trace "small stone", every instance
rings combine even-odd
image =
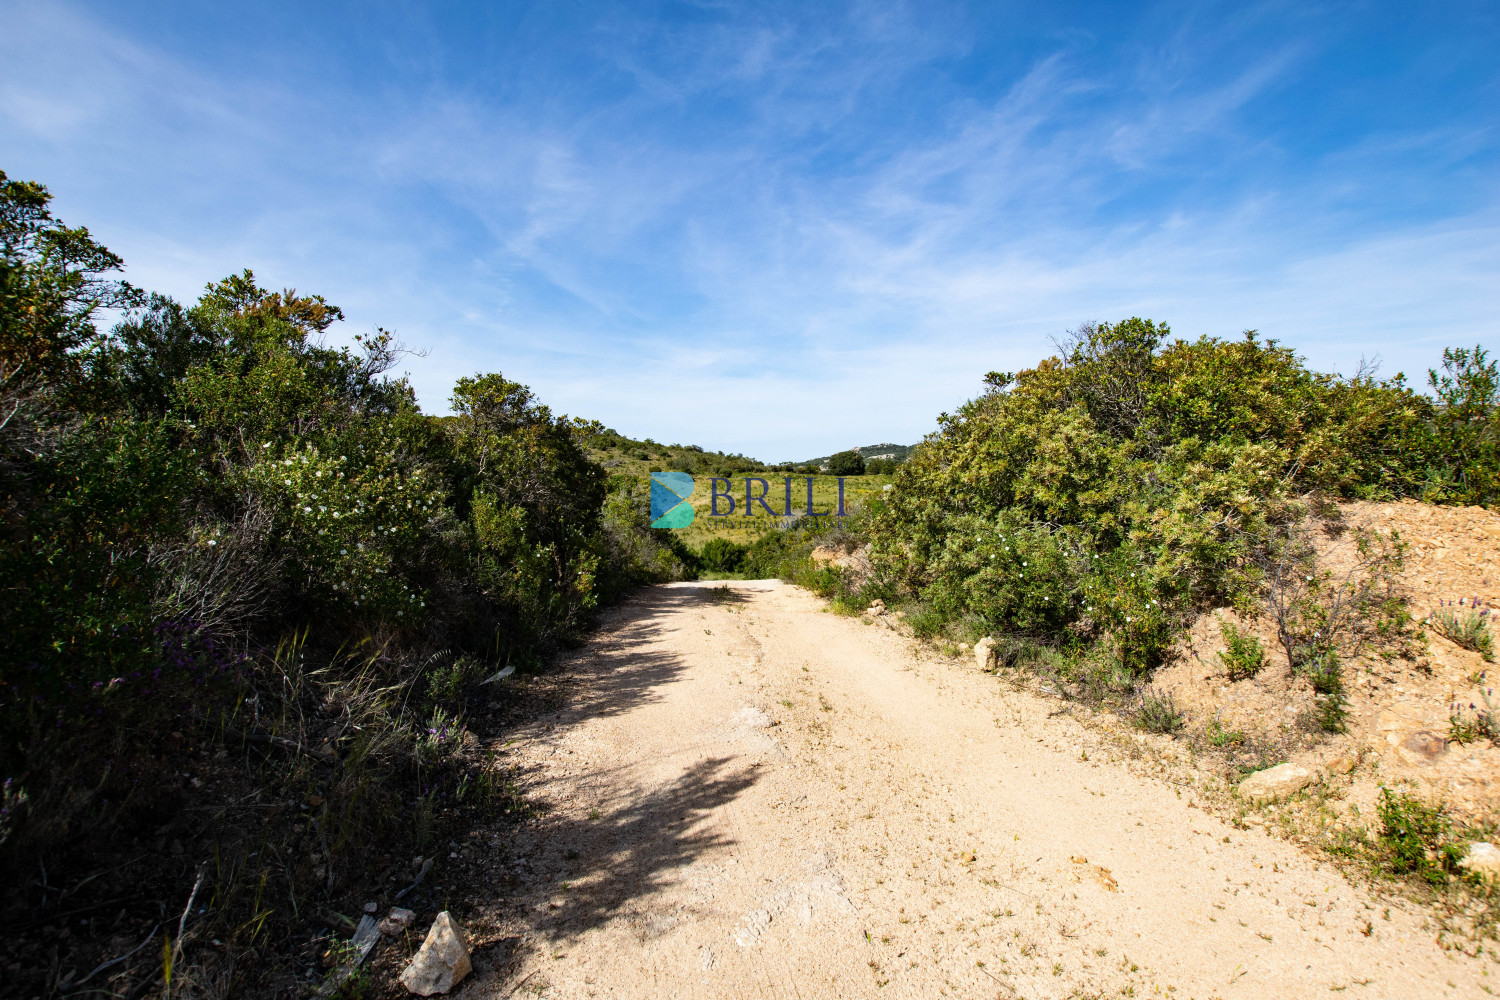
[[[1469,842],[1467,854],[1459,863],[1461,867],[1487,880],[1500,880],[1500,849],[1488,842]]]
[[[447,993],[472,971],[469,951],[464,943],[462,929],[446,910],[439,913],[416,955],[399,977],[402,984],[412,993],[423,996]]]
[[[1306,769],[1287,762],[1251,775],[1238,785],[1239,794],[1254,803],[1265,802],[1288,796],[1305,787],[1312,781],[1312,773]]]
[[[1354,768],[1356,763],[1352,758],[1345,756],[1340,756],[1330,761],[1326,764],[1326,768],[1331,774],[1345,775],[1350,773]]]
[[[375,914],[378,910],[378,903],[374,901],[369,901],[364,904],[363,909],[366,914]]]
[[[326,800],[321,795],[312,795],[307,800],[308,805],[313,808],[318,808],[324,804]]]
[[[379,925],[379,929],[381,933],[391,937],[399,936],[410,927],[416,917],[412,910],[397,907],[393,907]]]
[[[974,654],[976,666],[982,671],[988,672],[995,669],[997,658],[995,651],[995,640],[991,637],[986,636],[975,643]]]

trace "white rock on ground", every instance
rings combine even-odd
[[[410,927],[415,918],[415,913],[411,910],[398,907],[392,907],[386,918],[380,922],[379,929],[382,934],[394,937],[399,935]]]
[[[1238,785],[1239,794],[1253,803],[1260,803],[1288,796],[1305,787],[1312,781],[1312,773],[1306,769],[1289,763],[1285,763],[1253,774]]]
[[[446,910],[438,914],[424,942],[408,966],[399,977],[402,984],[412,993],[423,996],[447,993],[472,971],[469,952],[464,942],[462,929]]]
[[[979,670],[984,671],[992,670],[995,666],[996,654],[994,649],[996,640],[987,636],[976,642],[974,649],[975,662]]]
[[[1500,879],[1500,848],[1488,842],[1469,842],[1467,854],[1459,863],[1465,869],[1488,880]]]

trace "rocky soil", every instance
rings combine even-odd
[[[1245,744],[1228,752],[1230,759],[1254,765],[1287,760],[1326,775],[1342,788],[1335,814],[1370,816],[1380,785],[1398,786],[1446,804],[1458,820],[1484,824],[1500,818],[1500,749],[1484,738],[1463,744],[1450,739],[1450,717],[1474,718],[1494,685],[1495,665],[1428,628],[1420,630],[1418,647],[1409,658],[1382,658],[1373,651],[1345,665],[1350,713],[1345,734],[1323,734],[1312,721],[1315,697],[1307,678],[1292,675],[1266,618],[1245,618],[1226,608],[1202,616],[1182,645],[1176,662],[1157,672],[1156,688],[1170,691],[1187,718],[1189,731],[1199,734],[1215,719],[1221,730],[1245,734]],[[1352,558],[1356,528],[1396,534],[1409,545],[1404,567],[1397,577],[1415,617],[1421,619],[1446,604],[1463,611],[1500,605],[1500,515],[1482,508],[1447,508],[1409,502],[1392,504],[1356,503],[1341,507],[1342,533],[1319,535],[1320,562],[1340,574]],[[1220,657],[1225,623],[1259,635],[1270,653],[1268,666],[1251,679],[1231,680]]]

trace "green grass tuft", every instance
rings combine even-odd
[[[1169,691],[1162,692],[1150,687],[1143,687],[1140,691],[1140,705],[1137,711],[1136,722],[1139,727],[1149,732],[1171,735],[1183,728],[1185,721],[1181,712],[1177,710],[1173,694]]]
[[[1260,640],[1252,634],[1240,631],[1233,624],[1225,622],[1223,626],[1223,632],[1226,648],[1217,655],[1231,681],[1238,681],[1254,677],[1266,664],[1266,652]]]
[[[1435,632],[1467,650],[1478,652],[1486,662],[1492,662],[1494,658],[1493,638],[1487,626],[1487,611],[1469,611],[1462,613],[1451,608],[1443,608],[1432,614],[1429,621]]]

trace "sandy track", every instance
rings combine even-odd
[[[526,944],[503,979],[476,978],[468,994],[506,996],[513,990],[562,997],[1057,997],[1086,996],[1259,997],[1477,997],[1500,987],[1500,966],[1440,949],[1420,912],[1374,898],[1290,844],[1227,826],[1197,809],[1180,787],[1137,775],[1108,754],[1052,701],[1007,689],[993,678],[919,656],[913,643],[893,632],[830,614],[806,591],[773,584],[734,584],[731,601],[716,600],[703,585],[651,588],[612,614],[573,665],[585,682],[567,709],[527,726],[512,753],[545,817],[518,842],[517,894],[507,922]]]

